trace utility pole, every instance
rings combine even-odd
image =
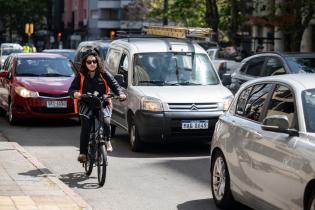
[[[163,14],[164,12],[163,17],[163,25],[168,25],[168,13],[167,15],[168,11],[168,0],[164,0],[164,3]]]

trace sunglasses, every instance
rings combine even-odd
[[[93,64],[97,64],[97,61],[95,60],[88,60],[87,59],[86,64],[90,64],[89,65],[93,63]]]

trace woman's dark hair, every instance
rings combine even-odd
[[[94,49],[87,49],[86,51],[82,52],[81,61],[81,66],[80,71],[86,76],[88,72],[88,69],[86,65],[86,61],[89,56],[94,56],[96,58],[97,64],[96,73],[99,74],[101,73],[102,75],[104,72],[103,64],[102,60],[99,55],[98,51],[97,51]]]

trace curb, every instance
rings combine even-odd
[[[83,210],[92,210],[92,208],[80,195],[76,193],[70,188],[60,180],[56,177],[56,175],[51,173],[49,169],[47,168],[41,163],[33,156],[22,147],[22,146],[15,142],[7,142],[11,144],[14,149],[15,149],[21,154],[39,170],[43,173],[43,175],[53,183],[55,184],[68,196]]]

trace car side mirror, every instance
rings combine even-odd
[[[226,73],[222,75],[222,84],[225,86],[231,85],[232,81],[232,77],[231,74],[227,73]]]
[[[286,133],[290,135],[291,136],[298,136],[298,131],[294,129],[289,129],[289,122],[287,116],[283,115],[271,115],[273,116],[269,116],[264,119],[262,124],[261,127],[263,130],[275,132],[282,133]]]
[[[0,78],[5,78],[9,79],[9,72],[7,71],[1,71],[0,74]]]
[[[121,74],[118,74],[114,76],[114,77],[120,86],[121,86],[125,83],[124,78],[125,77]]]

